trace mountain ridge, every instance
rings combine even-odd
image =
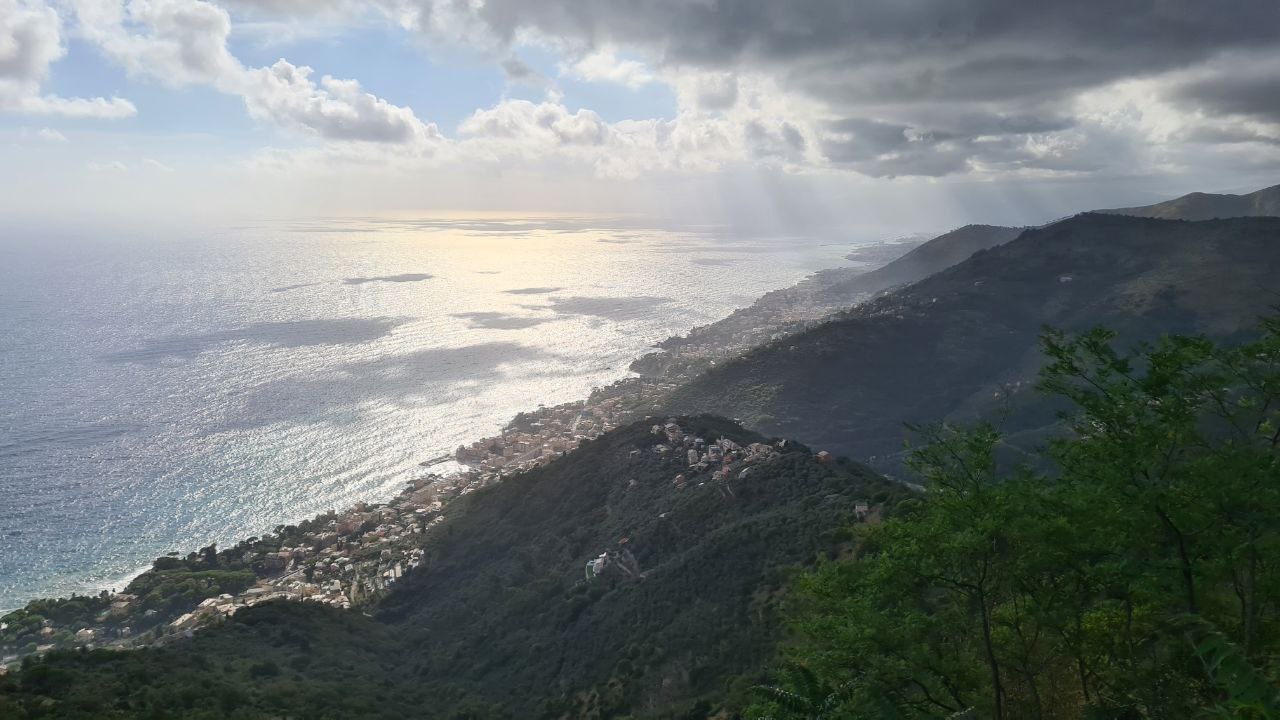
[[[1044,324],[1080,331],[1099,324],[1116,328],[1124,343],[1153,340],[1162,333],[1184,332],[1228,339],[1247,334],[1255,319],[1280,300],[1271,279],[1280,273],[1280,218],[1241,218],[1191,223],[1105,214],[1085,213],[1047,226],[1024,231],[1016,240],[979,252],[949,269],[853,308],[816,327],[756,349],[710,370],[671,395],[670,411],[695,407],[741,419],[746,425],[867,461],[893,473],[902,468],[884,457],[898,455],[906,438],[901,424],[973,417],[1019,398],[1019,390],[1025,390],[1041,360],[1036,342]],[[1018,408],[1035,428],[1052,422],[1052,412]]]
[[[1169,200],[1145,206],[1095,210],[1101,214],[1112,214],[1151,218],[1196,221],[1234,217],[1280,216],[1280,184],[1245,194],[1218,194],[1194,192]]]

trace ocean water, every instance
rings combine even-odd
[[[583,398],[592,388],[626,376],[628,363],[656,341],[718,318],[769,290],[792,284],[813,270],[842,265],[854,241],[810,238],[741,238],[709,228],[670,230],[603,218],[485,218],[300,222],[185,233],[25,233],[0,238],[0,609],[16,608],[30,599],[115,587],[164,552],[191,550],[214,541],[224,544],[363,499],[382,500],[425,471],[418,464],[499,429],[518,411]]]

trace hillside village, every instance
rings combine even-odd
[[[168,643],[191,637],[196,629],[217,623],[248,607],[275,600],[314,602],[349,610],[373,602],[422,564],[431,529],[444,522],[450,501],[548,461],[613,428],[622,413],[618,397],[593,405],[573,403],[522,414],[499,436],[458,449],[459,459],[475,466],[449,476],[428,474],[412,482],[390,502],[378,504],[360,503],[341,513],[332,511],[294,527],[278,528],[276,534],[240,544],[252,548],[240,557],[238,567],[252,568],[253,579],[230,592],[213,592],[175,613],[147,606],[133,583],[123,592],[78,599],[99,608],[89,621],[82,617],[60,622],[20,610],[7,616],[0,630],[6,661],[59,648],[80,647],[127,648]],[[672,492],[713,483],[727,499],[733,496],[732,482],[750,480],[753,469],[789,449],[787,441],[741,445],[725,437],[705,438],[685,430],[674,417],[650,425],[653,444],[628,451],[627,463],[642,462],[646,453],[673,460],[686,469],[671,476]],[[633,580],[644,575],[623,540],[586,561],[584,581],[614,573]],[[162,572],[180,561],[172,556],[159,559],[151,572]],[[206,555],[217,557],[237,550],[217,552],[211,547],[188,556],[188,561]],[[867,502],[858,501],[857,517],[868,517]],[[814,456],[820,463],[832,461],[824,450]]]

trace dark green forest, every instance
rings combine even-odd
[[[986,718],[1270,718],[1280,716],[1280,440],[1280,321],[1271,319],[1259,341],[1224,350],[1199,337],[1170,337],[1128,356],[1117,353],[1111,333],[1099,329],[1073,338],[1050,332],[1041,342],[1048,361],[1040,376],[1039,390],[1069,400],[1069,433],[1043,450],[1055,469],[1049,473],[997,463],[1001,432],[989,425],[964,428],[937,426],[920,431],[929,442],[913,453],[912,465],[929,481],[925,497],[905,500],[889,522],[862,528],[855,556],[826,563],[800,580],[791,599],[791,626],[798,635],[776,684],[759,687],[755,716],[869,718],[981,717]]]

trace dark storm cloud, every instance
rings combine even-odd
[[[1246,143],[1261,143],[1273,145],[1280,145],[1280,139],[1266,136],[1247,128],[1233,127],[1207,127],[1203,126],[1194,128],[1186,133],[1180,138],[1186,142],[1212,144],[1221,144],[1228,145]]]
[[[777,130],[767,128],[758,122],[747,123],[744,132],[744,139],[753,156],[760,158],[777,158],[791,160],[798,159],[803,152],[806,144],[804,137],[793,125],[784,122]]]
[[[831,116],[851,118],[809,139],[832,164],[872,175],[945,175],[976,167],[1079,169],[1099,166],[1114,148],[1104,129],[1080,130],[1100,137],[1071,137],[1076,152],[1098,154],[1068,159],[1026,139],[1031,135],[1067,132],[1081,125],[1072,114],[1072,101],[1082,92],[1122,80],[1196,68],[1227,54],[1280,54],[1280,3],[1273,0],[1132,0],[1052,0],[1040,3],[1021,0],[722,0],[659,0],[643,3],[626,0],[410,0],[434,10],[419,15],[434,22],[443,11],[469,27],[508,44],[526,30],[557,39],[571,53],[613,44],[634,50],[658,66],[703,71],[724,79],[718,87],[696,88],[695,101],[705,109],[726,108],[741,100],[733,73],[758,73],[773,78],[781,88],[810,97]],[[1211,113],[1280,121],[1280,82],[1274,74],[1252,80],[1225,66],[1203,81],[1181,88],[1175,100]],[[744,140],[749,153],[758,158],[790,158],[803,153],[805,136],[759,125],[747,125]]]
[[[1264,76],[1251,75],[1225,76],[1202,79],[1180,85],[1170,94],[1173,98],[1215,115],[1233,115],[1246,116],[1267,122],[1280,122],[1280,75],[1268,74]]]
[[[940,176],[958,172],[966,168],[969,156],[975,152],[966,141],[949,132],[941,131],[919,130],[909,126],[862,118],[848,118],[830,124],[831,134],[824,138],[822,148],[824,155],[835,164],[848,167],[874,177],[889,177],[903,175]]]
[[[1270,0],[1170,0],[1026,2],[1022,0],[788,0],[735,0],[635,2],[631,0],[489,0],[481,5],[452,0],[419,3],[463,14],[509,42],[522,29],[535,29],[588,47],[611,42],[649,49],[665,63],[710,68],[785,68],[789,77],[829,98],[833,95],[851,101],[951,98],[965,101],[1046,95],[1143,73],[1174,69],[1205,58],[1220,50],[1273,45],[1280,25],[1280,4]]]

